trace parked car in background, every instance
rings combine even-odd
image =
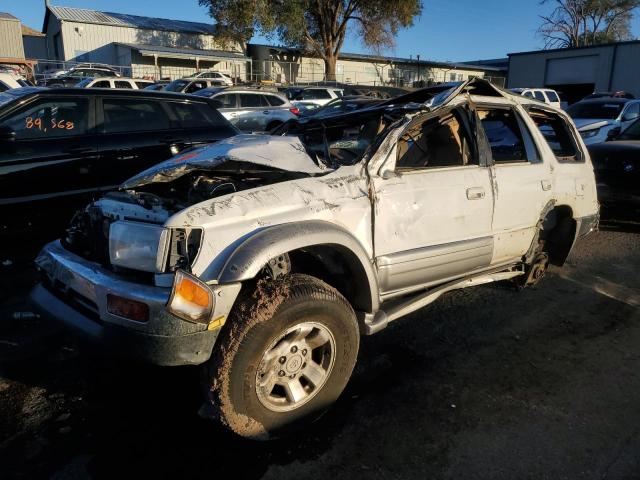
[[[164,81],[160,80],[162,81],[156,81],[154,82],[150,85],[145,87],[144,89],[146,90],[155,91],[159,91],[164,90],[166,86],[171,82],[169,81]]]
[[[543,88],[513,88],[509,90],[517,94],[546,103],[553,106],[557,108],[561,108],[561,100],[558,94],[555,90]]]
[[[202,89],[214,86],[227,86],[219,80],[199,79],[182,78],[184,79],[178,79],[171,82],[164,87],[164,91],[179,93],[185,93],[190,94]]]
[[[301,112],[301,116],[319,118],[358,110],[376,105],[384,100],[380,98],[374,98],[363,96],[345,96],[333,100],[321,107]]]
[[[508,279],[521,288],[538,284],[550,264],[562,267],[576,242],[597,227],[599,210],[592,165],[569,117],[556,109],[504,91],[478,78],[444,95],[416,92],[421,103],[381,105],[324,119],[286,123],[292,128],[281,135],[238,135],[162,163],[126,181],[118,193],[101,198],[76,216],[67,236],[46,246],[36,260],[43,277],[30,296],[44,320],[57,321],[97,341],[108,352],[133,356],[160,365],[201,365],[205,410],[227,428],[244,437],[263,440],[280,437],[317,419],[342,394],[355,366],[362,335],[372,335],[454,290]],[[536,130],[541,121],[555,129],[557,140],[552,146]],[[486,290],[479,292],[489,306],[496,295]],[[535,121],[526,109],[540,116]]]
[[[11,73],[0,73],[0,92],[6,91],[10,89],[28,87],[33,85],[25,79],[21,77]]]
[[[144,89],[155,84],[150,80],[138,79],[119,77],[99,77],[97,78],[87,78],[79,82],[75,87],[82,88],[104,88],[127,89]]]
[[[237,130],[224,119],[208,99],[176,94],[148,92],[142,90],[21,88],[0,93],[0,233],[24,236],[35,230],[46,231],[57,230],[68,221],[73,210],[101,192],[114,189],[125,179],[146,168],[191,147],[216,141],[236,134]]]
[[[38,82],[38,86],[57,87],[70,87],[75,85],[84,79],[89,78],[108,77],[112,78],[121,76],[119,72],[109,67],[95,66],[93,67],[77,67],[70,70],[65,74],[45,79]]]
[[[589,146],[589,151],[594,167],[600,195],[605,202],[610,201],[630,200],[635,201],[640,207],[640,119],[637,119],[621,132],[618,127],[609,131],[608,141]]]
[[[329,87],[291,87],[286,89],[282,92],[293,104],[301,109],[311,109],[326,105],[326,104],[335,99],[343,96],[343,90],[341,89]]]
[[[640,116],[640,100],[631,100],[624,98],[614,98],[607,97],[587,100],[583,100],[570,106],[567,111],[574,121],[586,145],[592,145],[606,141],[609,131],[614,128],[619,127],[622,131]]]
[[[269,91],[213,87],[196,92],[193,96],[203,96],[211,99],[218,109],[220,113],[239,129],[246,132],[270,131],[287,121],[296,118],[300,110],[283,95]]]
[[[595,92],[591,94],[586,96],[583,100],[609,97],[610,98],[618,98],[635,99],[634,95],[628,92],[624,91],[616,91],[612,92]]]
[[[234,82],[230,76],[224,73],[216,71],[205,71],[197,73],[185,78],[194,78],[214,80],[218,81],[227,86],[233,86]]]

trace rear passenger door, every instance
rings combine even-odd
[[[238,93],[239,106],[235,123],[236,127],[245,132],[261,131],[265,130],[266,126],[269,121],[270,111],[271,107],[262,94],[248,93]]]
[[[153,98],[104,96],[98,101],[98,141],[100,180],[102,186],[110,188],[118,185],[125,180],[151,166],[169,158],[190,146],[191,139],[183,130],[177,129],[167,102]]]
[[[481,162],[475,134],[472,128],[467,109],[458,108],[446,113],[421,115],[411,122],[398,140],[395,174],[374,178],[376,204],[374,210],[376,260],[381,288],[385,294],[392,295],[420,285],[426,286],[464,275],[490,265],[493,251],[492,226],[493,200],[490,167]]]
[[[537,223],[544,208],[552,197],[552,173],[549,158],[545,158],[536,145],[532,132],[536,127],[527,115],[523,115],[512,106],[478,106],[478,114],[491,149],[493,160],[492,173],[495,196],[495,204],[492,227],[495,240],[494,262],[504,262],[519,258],[531,244]]]

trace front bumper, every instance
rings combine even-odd
[[[108,353],[133,357],[159,365],[175,365],[200,364],[209,359],[220,328],[208,330],[206,325],[187,322],[169,313],[165,307],[172,289],[136,283],[64,249],[58,240],[46,245],[36,260],[36,264],[43,274],[43,280],[31,292],[31,300],[35,308],[42,316],[58,321],[106,349]],[[145,303],[149,308],[149,321],[139,322],[112,314],[107,311],[107,293]],[[240,284],[211,285],[216,302],[212,319],[228,315],[240,288]]]

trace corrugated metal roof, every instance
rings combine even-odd
[[[4,20],[8,20],[19,21],[16,17],[8,13],[2,12],[0,12],[0,19]]]
[[[93,10],[68,7],[50,6],[48,10],[59,19],[65,21],[105,25],[137,28],[142,29],[159,30],[177,32],[208,34],[213,34],[215,30],[214,26],[210,24],[195,22],[148,17],[109,12],[104,12]]]
[[[164,56],[170,58],[191,58],[198,57],[202,59],[210,59],[218,61],[236,60],[237,61],[247,61],[251,59],[243,54],[220,50],[206,50],[182,48],[151,45],[132,44],[122,43],[117,44],[130,48],[139,52],[144,55],[151,55],[156,54],[161,57]]]

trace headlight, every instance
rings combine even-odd
[[[596,129],[587,130],[583,131],[580,131],[580,135],[581,135],[583,139],[591,138],[596,136],[600,132],[600,128],[596,128]]]
[[[212,291],[205,283],[181,270],[176,270],[173,288],[170,299],[167,305],[168,310],[175,315],[187,321],[205,324],[209,323],[212,313],[214,305],[214,297]]]
[[[166,263],[167,244],[169,239],[168,230],[160,226],[124,221],[118,221],[110,224],[109,239],[109,251],[111,263],[116,266],[149,272],[162,272]]]

